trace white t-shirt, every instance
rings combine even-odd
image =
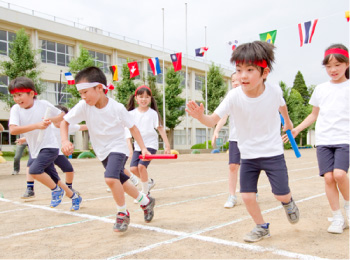
[[[28,109],[21,108],[17,103],[11,108],[10,113],[9,125],[24,126],[37,123],[43,121],[47,108],[50,108],[50,112],[49,117],[53,117],[59,115],[62,111],[54,106],[49,102],[45,100],[40,100],[34,99],[34,103],[32,107]],[[41,149],[46,148],[59,148],[57,140],[54,134],[53,130],[49,125],[45,130],[41,130],[37,129],[26,133],[23,133],[23,137],[25,137],[29,147],[31,158],[36,159]],[[43,137],[41,142],[38,142],[38,136],[40,131],[43,131]]]
[[[314,106],[320,108],[316,124],[316,145],[350,144],[350,132],[349,127],[350,123],[349,96],[350,92],[349,79],[348,81],[338,84],[334,84],[330,82],[326,82],[317,86],[314,91],[310,99],[309,103]]]
[[[129,112],[135,120],[135,124],[139,130],[141,134],[144,143],[147,148],[152,148],[156,150],[158,150],[158,134],[156,130],[159,126],[159,124],[158,115],[156,111],[150,108],[145,112],[141,113],[136,107],[134,110],[130,111]],[[142,151],[136,141],[134,144],[135,146],[135,151]]]
[[[258,98],[250,98],[243,93],[241,86],[231,90],[219,106],[214,112],[221,118],[227,114],[233,117],[236,129],[238,141],[238,145],[242,159],[250,159],[275,156],[283,154],[283,145],[280,133],[281,122],[279,114],[279,107],[285,105],[281,89],[278,85],[272,85],[265,82],[265,90]]]
[[[233,116],[230,116],[230,113],[229,116],[229,141],[237,141],[237,135]]]
[[[125,127],[125,139],[132,138],[131,132],[130,132],[129,128]]]
[[[70,124],[75,124],[86,121],[92,146],[99,160],[103,161],[111,152],[119,152],[128,155],[129,153],[125,137],[125,132],[124,127],[130,128],[134,126],[134,121],[123,105],[108,97],[108,103],[104,108],[100,109],[94,106],[89,106],[83,99],[69,111],[63,118]]]
[[[59,155],[63,155],[62,151],[61,150],[61,141],[60,128],[55,127],[54,123],[53,125],[52,123],[50,127],[52,127],[56,138],[58,143],[59,149]],[[80,127],[79,124],[72,124],[74,125],[69,125],[69,131],[68,129],[69,135],[73,135],[75,132],[79,131]]]

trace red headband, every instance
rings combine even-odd
[[[325,57],[331,54],[340,54],[348,58],[349,58],[349,54],[348,51],[347,51],[343,49],[337,48],[333,48],[328,50],[325,52],[324,58]]]
[[[250,61],[246,63],[251,63],[263,68],[269,67],[267,66],[267,62],[266,60],[262,60],[260,61]],[[236,64],[243,63],[246,61],[238,61],[240,60],[236,61]]]
[[[21,93],[21,92],[28,93],[32,91],[34,91],[34,95],[37,95],[37,91],[36,93],[33,89],[28,88],[24,88],[20,89],[18,88],[16,88],[12,90],[11,89],[10,94]]]
[[[135,97],[137,95],[137,91],[142,88],[144,88],[148,89],[151,93],[152,95],[152,93],[151,89],[147,86],[146,85],[142,85],[138,87],[135,91]]]

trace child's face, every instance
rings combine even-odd
[[[237,78],[236,74],[233,74],[231,77],[231,84],[232,88],[235,88],[239,86],[240,84]]]
[[[266,79],[269,72],[269,68],[265,68],[262,74],[261,73],[260,68],[258,68],[252,65],[244,63],[241,63],[236,65],[236,73],[237,79],[243,90],[243,91],[248,92],[253,91],[262,86],[263,86],[264,79]]]
[[[91,106],[95,106],[102,96],[102,94],[104,95],[102,91],[103,91],[103,89],[102,85],[97,85],[99,86],[84,89],[80,90],[79,91],[81,97],[87,104]],[[85,83],[83,82],[78,82],[81,83]]]
[[[19,92],[12,94],[14,102],[20,106],[21,108],[28,109],[32,107],[34,102],[34,91],[30,91],[29,93],[27,92]]]
[[[146,91],[145,90],[142,94],[138,95],[136,95],[136,98],[135,96],[137,102],[139,106],[139,107],[144,108],[148,107],[151,101],[151,96],[148,95]]]
[[[348,64],[344,62],[340,62],[336,59],[333,57],[331,57],[328,63],[325,67],[328,74],[331,78],[332,79],[331,82],[334,83],[341,83],[345,81],[346,79],[345,73],[347,68],[349,67],[349,64]]]

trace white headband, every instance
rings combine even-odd
[[[102,85],[104,89],[108,89],[107,88],[104,84],[97,82],[84,82],[86,83],[82,83],[76,84],[76,86],[78,91],[80,90],[89,88],[94,87],[98,85]]]

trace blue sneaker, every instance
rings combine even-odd
[[[74,199],[72,199],[72,204],[71,211],[75,211],[79,210],[81,202],[82,202],[82,197],[78,195],[78,198]]]
[[[52,208],[57,207],[61,202],[64,195],[64,191],[61,187],[59,191],[53,191],[52,194],[52,198],[50,206]]]

